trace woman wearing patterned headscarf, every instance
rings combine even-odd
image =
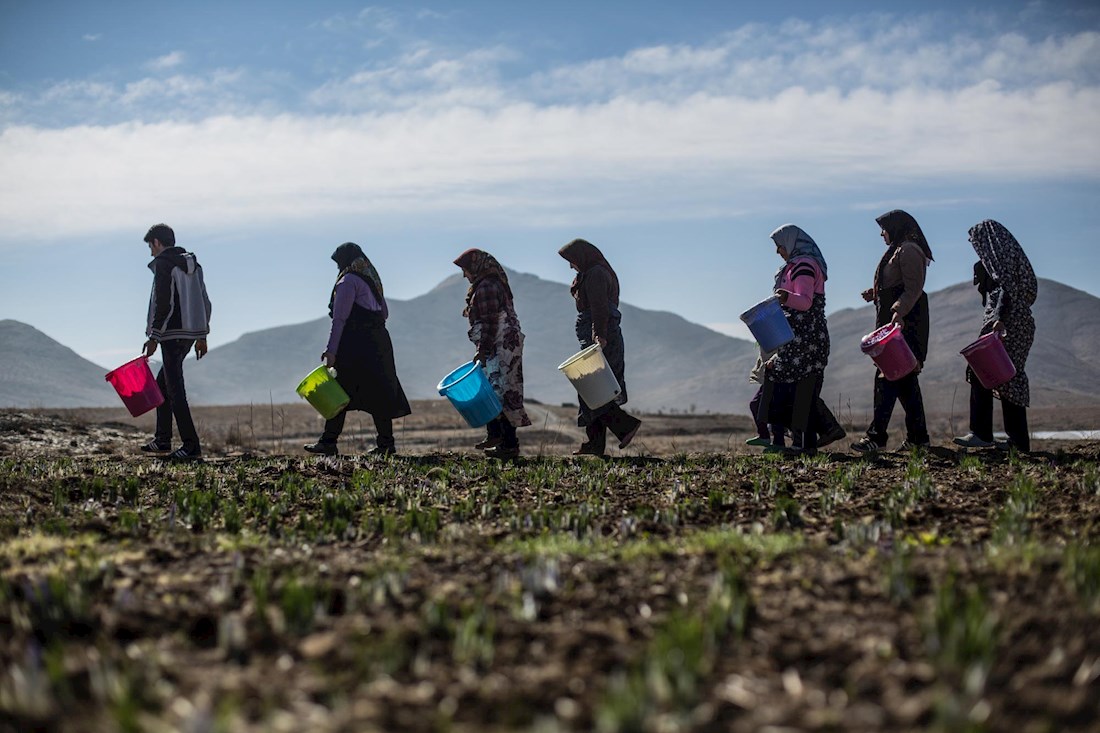
[[[463,312],[469,322],[468,336],[476,348],[475,360],[484,365],[490,383],[503,405],[503,412],[486,426],[487,438],[475,446],[493,457],[513,458],[519,455],[517,428],[532,424],[523,405],[523,376],[522,359],[524,338],[514,306],[513,297],[505,270],[492,255],[479,249],[468,249],[454,260],[470,283]]]
[[[825,283],[827,279],[827,263],[815,242],[805,231],[790,223],[772,231],[771,238],[784,264],[776,271],[774,288],[794,335],[794,340],[780,347],[764,364],[765,381],[762,394],[760,411],[768,423],[783,425],[792,429],[797,449],[812,454],[819,446],[843,438],[844,432],[819,396],[830,351],[830,340],[825,310]]]
[[[965,377],[971,385],[970,412],[970,433],[953,442],[968,447],[989,447],[993,445],[992,411],[994,395],[1001,400],[1005,427],[1009,445],[1025,452],[1031,450],[1026,411],[1029,404],[1029,381],[1024,367],[1034,339],[1035,322],[1030,309],[1037,297],[1038,284],[1030,261],[1013,235],[1001,224],[992,220],[983,220],[969,230],[969,240],[980,260],[974,265],[974,283],[981,294],[985,312],[980,333],[984,335],[993,331],[1003,334],[1005,347],[1017,373],[1009,382],[991,390],[984,388],[968,366]]]
[[[322,436],[316,443],[304,447],[307,452],[325,455],[337,455],[337,442],[345,424],[347,410],[359,410],[371,413],[377,430],[376,446],[371,454],[390,455],[396,452],[392,419],[409,415],[411,410],[396,373],[392,343],[385,325],[388,312],[381,281],[376,270],[358,245],[348,242],[337,248],[330,258],[337,264],[339,275],[329,300],[329,314],[332,319],[329,340],[321,359],[329,366],[336,368],[338,382],[352,399],[346,409],[326,422]]]
[[[930,247],[917,221],[905,211],[893,210],[876,218],[887,249],[881,258],[875,272],[873,287],[863,292],[864,299],[876,303],[876,329],[891,323],[901,324],[904,338],[918,361],[918,369],[901,379],[894,381],[886,380],[880,372],[876,372],[874,387],[874,410],[872,423],[865,437],[851,445],[857,452],[872,452],[885,448],[888,440],[887,430],[895,402],[900,400],[905,413],[906,439],[901,448],[924,447],[930,444],[918,375],[927,357],[929,334],[929,315],[928,298],[924,288],[927,267],[933,259]]]
[[[585,428],[587,439],[573,454],[577,455],[605,455],[607,429],[619,438],[619,449],[625,449],[633,439],[642,421],[626,413],[620,406],[628,400],[625,378],[625,348],[620,326],[621,316],[619,309],[619,281],[615,272],[599,249],[583,239],[576,239],[561,248],[559,253],[577,273],[570,290],[575,300],[578,313],[575,326],[576,334],[582,349],[599,342],[605,357],[621,388],[620,394],[610,403],[598,408],[589,408],[578,394],[579,406],[578,425]]]

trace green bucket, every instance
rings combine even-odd
[[[350,397],[335,379],[335,370],[329,368],[322,364],[308,374],[299,384],[296,390],[299,395],[306,400],[327,420],[331,419],[340,413],[350,403]]]

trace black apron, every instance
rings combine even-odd
[[[928,350],[930,313],[927,293],[922,293],[911,310],[902,320],[902,333],[908,345],[919,362],[923,365],[926,360]],[[889,324],[894,316],[891,307],[904,291],[904,284],[900,283],[892,287],[879,289],[876,305],[876,329]]]
[[[340,339],[335,364],[337,380],[352,399],[346,409],[365,411],[378,418],[398,418],[411,414],[411,409],[397,376],[391,339],[385,325],[385,320],[380,312],[369,310],[354,303]]]
[[[612,405],[621,405],[627,403],[627,389],[625,379],[625,346],[621,330],[621,313],[616,307],[609,307],[607,343],[603,350],[603,354],[619,384],[621,392],[616,398],[607,404],[595,409],[589,408],[578,393],[579,410],[578,417],[578,425],[582,427],[589,425],[595,419],[612,410]],[[590,311],[580,311],[576,317],[575,332],[582,349],[593,346],[592,327],[592,317]]]

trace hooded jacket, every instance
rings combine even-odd
[[[203,271],[194,255],[179,247],[169,247],[154,258],[147,267],[155,274],[149,303],[146,337],[158,342],[169,340],[193,340],[204,338],[209,332],[209,321],[212,310],[203,279]]]

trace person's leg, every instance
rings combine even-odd
[[[1027,408],[1002,399],[1002,408],[1006,432],[1008,436],[1009,445],[1014,447],[1023,452],[1030,452],[1030,437],[1027,418]]]
[[[592,417],[588,424],[585,426],[586,440],[575,453],[603,455],[606,450],[606,427],[604,423],[604,416]]]
[[[507,449],[517,449],[519,445],[517,429],[508,419],[505,415],[500,415],[499,421],[502,441],[501,446]]]
[[[483,450],[492,448],[502,443],[502,421],[506,420],[503,413],[486,424],[486,438],[482,441],[476,444],[475,448]]]
[[[322,435],[318,442],[319,444],[335,446],[344,428],[348,410],[344,410],[332,418],[326,421]]]
[[[609,410],[603,417],[604,423],[608,428],[620,441],[620,448],[625,448],[631,441],[643,421],[626,412],[617,404],[612,404]]]
[[[898,394],[905,413],[905,422],[908,442],[917,445],[926,445],[931,441],[928,433],[922,395],[917,374],[911,374],[898,381],[899,389]]]
[[[846,437],[846,432],[840,424],[823,399],[819,396],[815,402],[813,413],[813,419],[818,426],[820,448]]]
[[[188,453],[197,454],[201,452],[199,439],[188,404],[183,373],[183,363],[194,342],[190,340],[171,340],[161,343],[163,364],[164,383],[167,390],[165,399],[171,403],[171,410],[183,447]]]
[[[392,418],[372,415],[377,434],[376,441],[376,451],[371,452],[392,453],[396,451],[393,423]]]
[[[749,403],[750,413],[753,418],[757,432],[757,437],[765,441],[769,439],[769,425],[765,416],[760,416],[759,409],[763,391],[763,385],[756,392],[754,396]]]
[[[867,436],[878,448],[885,448],[888,442],[888,427],[898,395],[897,383],[887,380],[879,373],[875,375],[874,388],[874,400],[873,417],[871,425],[867,431]]]
[[[971,384],[970,399],[970,431],[977,437],[989,443],[993,443],[993,395],[991,390],[987,389],[979,383],[976,376]]]
[[[156,409],[156,424],[154,442],[163,448],[170,449],[173,435],[173,421],[172,404],[165,379],[165,370],[163,362],[156,379],[159,388],[165,399]]]
[[[820,392],[823,381],[823,374],[815,373],[801,380],[795,390],[795,403],[793,416],[796,427],[801,425],[802,429],[800,442],[793,444],[810,454],[816,453],[821,425],[817,415],[816,405],[820,400]]]

